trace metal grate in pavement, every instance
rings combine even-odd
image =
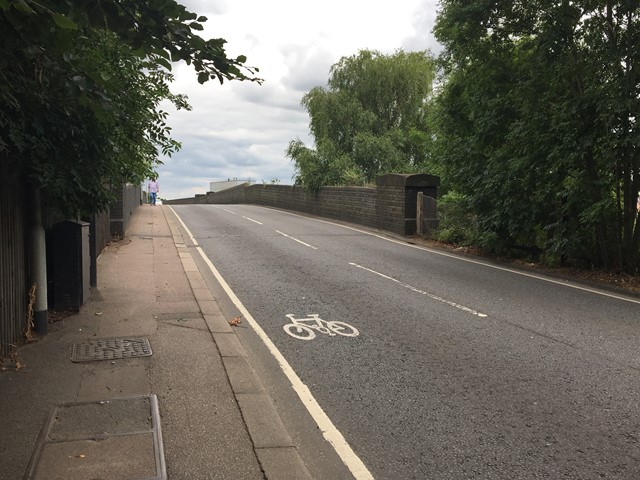
[[[82,362],[108,360],[152,356],[152,351],[148,339],[143,337],[126,337],[124,338],[114,338],[92,339],[82,343],[77,343],[73,345],[71,361],[75,362]]]

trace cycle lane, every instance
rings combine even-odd
[[[429,471],[441,475],[447,467],[459,472],[471,468],[492,472],[497,467],[483,464],[484,453],[493,451],[497,464],[507,464],[504,475],[515,474],[524,469],[547,471],[548,458],[559,453],[546,445],[544,432],[554,414],[567,412],[569,402],[593,415],[606,400],[598,385],[622,395],[630,392],[619,388],[630,372],[609,364],[596,369],[593,359],[583,352],[567,350],[550,340],[502,323],[492,317],[476,323],[445,305],[436,306],[405,296],[417,292],[389,293],[396,288],[381,277],[373,279],[367,271],[347,273],[341,254],[323,252],[324,241],[312,242],[313,235],[302,236],[290,229],[291,234],[320,247],[316,253],[263,231],[238,235],[230,245],[212,245],[212,257],[234,289],[283,353],[377,478],[413,477]],[[289,321],[288,314],[301,318],[315,314],[324,319],[346,321],[359,329],[362,335],[353,339],[318,335],[315,340],[303,343],[287,336],[282,327]],[[561,421],[577,445],[588,444],[587,436],[600,433],[580,426],[574,415]],[[559,449],[566,465],[577,459],[562,441]],[[538,460],[533,465],[516,457],[528,448]],[[342,252],[364,248],[360,237],[358,247],[337,247]],[[628,417],[630,412],[617,403],[618,414]],[[558,379],[545,386],[545,377],[551,373]],[[593,367],[586,373],[579,373],[581,363]],[[512,430],[530,431],[523,440]],[[567,364],[567,371],[553,364],[560,359]],[[529,421],[541,418],[541,426],[527,426]],[[580,401],[582,396],[593,397],[595,402]],[[511,453],[510,442],[522,445]],[[618,453],[620,445],[604,445]],[[506,433],[496,427],[512,424]],[[547,400],[564,395],[562,402]],[[565,466],[570,473],[577,467]],[[549,429],[556,435],[558,426]]]

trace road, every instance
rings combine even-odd
[[[381,233],[261,207],[245,205],[172,206],[234,294],[279,351],[374,479],[640,479],[640,349],[640,299],[474,259],[421,247]],[[301,454],[317,478],[344,478],[338,461],[309,433],[315,427],[270,352],[251,328],[237,329],[241,340],[252,354],[252,363],[268,386],[283,419],[300,443]],[[315,339],[302,340],[288,334],[283,327],[298,319],[344,322],[358,330],[357,337],[316,332]],[[228,299],[211,274],[209,281],[229,318],[238,313],[237,306]],[[291,332],[303,337],[309,330],[291,328]],[[344,325],[337,333],[356,333]]]

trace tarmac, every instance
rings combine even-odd
[[[79,312],[49,325],[48,334],[17,349],[17,369],[0,372],[0,479],[128,480],[139,479],[307,479],[311,478],[260,379],[247,360],[247,354],[235,334],[232,319],[224,318],[216,301],[208,289],[190,253],[177,219],[169,207],[144,205],[134,211],[125,239],[110,244],[98,258],[98,283]]]

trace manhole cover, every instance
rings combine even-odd
[[[152,352],[148,339],[141,337],[129,337],[125,338],[115,338],[93,339],[83,343],[78,343],[73,345],[72,358],[72,362],[80,362],[106,360],[151,356]]]

